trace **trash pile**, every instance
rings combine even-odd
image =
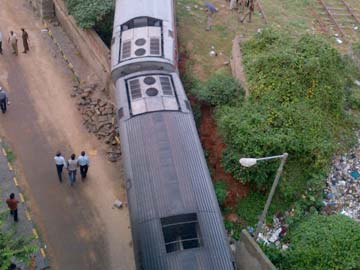
[[[286,250],[288,247],[288,245],[283,243],[281,240],[283,236],[287,233],[288,228],[288,224],[285,223],[285,218],[287,215],[280,217],[273,217],[273,223],[271,227],[267,226],[264,226],[262,231],[258,234],[258,239],[268,245],[273,244],[278,248],[280,249]]]
[[[85,126],[89,133],[93,133],[99,140],[103,140],[108,146],[107,156],[109,161],[115,162],[121,157],[120,143],[117,130],[118,129],[116,121],[114,104],[102,98],[103,94],[100,94],[98,90],[99,86],[97,83],[88,83],[90,84],[83,85],[75,84],[70,97],[77,98],[78,109],[82,116],[84,126]]]
[[[339,213],[347,216],[359,222],[360,222],[360,146],[350,150],[347,154],[335,157],[332,163],[332,168],[327,180],[327,186],[325,190],[326,197],[324,200],[325,207],[324,208],[324,213],[328,214]]]

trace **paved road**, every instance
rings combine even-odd
[[[121,173],[119,167],[108,163],[104,158],[102,145],[83,129],[74,101],[69,96],[72,86],[71,75],[60,57],[56,57],[55,49],[46,33],[41,31],[42,27],[41,21],[34,15],[25,0],[10,1],[0,0],[0,29],[5,37],[10,30],[16,31],[20,37],[20,27],[27,27],[30,38],[30,54],[13,56],[8,45],[4,44],[4,55],[0,57],[0,84],[9,90],[11,103],[7,114],[0,115],[1,131],[10,143],[17,156],[19,165],[24,175],[21,183],[27,187],[27,194],[30,198],[35,218],[39,225],[50,254],[50,263],[53,269],[65,270],[86,270],[91,269],[114,270],[124,269],[129,270],[134,268],[128,216],[128,210],[111,209],[115,198],[124,199],[124,192],[121,186]],[[60,184],[57,179],[53,162],[53,155],[58,148],[68,157],[72,152],[79,153],[83,148],[89,152],[92,163],[89,173],[89,179],[84,183],[78,181],[72,189],[67,182]],[[19,44],[22,52],[21,38]]]

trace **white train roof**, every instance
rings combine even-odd
[[[174,16],[173,11],[174,13],[173,0],[117,0],[114,25],[117,26],[121,25],[126,22],[134,18],[141,17],[150,17],[159,19],[170,22],[172,25]]]

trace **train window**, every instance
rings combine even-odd
[[[165,243],[167,253],[188,249],[200,247],[201,243],[200,231],[196,212],[190,214],[186,214],[174,216],[163,218],[161,218],[161,222]]]
[[[141,17],[143,18],[137,18],[133,20],[134,26],[134,28],[143,27],[147,26],[148,25],[148,21],[146,17]]]
[[[125,23],[121,26],[121,30],[124,31],[134,28],[150,26],[161,27],[162,25],[162,21],[154,18],[146,17],[138,17],[140,18],[135,18]]]

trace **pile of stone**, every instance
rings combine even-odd
[[[99,88],[97,83],[91,83],[86,85],[75,84],[70,97],[77,98],[78,109],[82,116],[83,124],[89,133],[93,133],[99,140],[103,140],[108,146],[107,156],[110,161],[115,162],[120,158],[121,154],[119,137],[118,136],[118,128],[116,119],[115,106],[108,100],[104,98],[104,94],[97,90]]]
[[[345,155],[337,156],[333,159],[331,171],[327,179],[327,186],[325,190],[326,197],[324,200],[325,207],[324,212],[328,214],[339,213],[348,216],[356,221],[360,222],[360,147],[355,147],[346,154]]]

